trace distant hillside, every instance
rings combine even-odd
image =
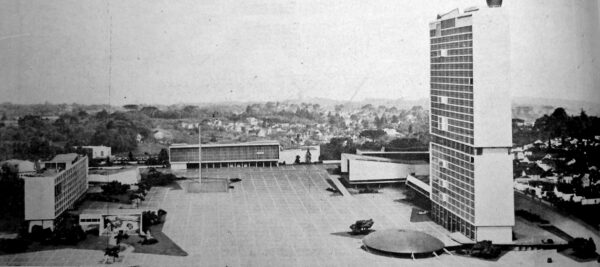
[[[564,108],[569,115],[579,115],[582,109],[590,116],[600,116],[600,104],[592,102],[586,101],[569,100],[559,99],[531,98],[527,97],[518,97],[512,99],[512,118],[519,118],[529,122],[534,122],[537,118],[541,117],[545,114],[551,114],[556,108],[560,107]]]

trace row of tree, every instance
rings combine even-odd
[[[117,112],[109,113],[105,109],[90,116],[86,111],[78,111],[61,114],[55,121],[45,119],[36,115],[27,115],[20,118],[17,126],[10,126],[0,127],[0,154],[5,158],[37,159],[50,157],[58,153],[73,152],[76,147],[87,145],[98,145],[111,146],[113,153],[132,151],[137,148],[136,135],[140,134],[145,140],[151,138],[152,121],[142,113],[132,112]]]

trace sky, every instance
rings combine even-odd
[[[373,0],[289,0],[183,0],[177,1],[159,0],[0,0],[0,102],[37,103],[128,104],[163,104],[231,101],[273,101],[289,99],[320,97],[348,101],[368,98],[419,99],[429,95],[429,44],[428,25],[437,15],[458,7],[485,6],[485,0]],[[511,41],[511,90],[513,96],[555,98],[600,102],[600,7],[597,0],[505,0],[504,6],[510,17]]]

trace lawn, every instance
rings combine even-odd
[[[122,242],[134,247],[134,253],[139,253],[154,254],[176,256],[188,256],[187,252],[182,249],[167,236],[162,232],[163,224],[160,224],[149,227],[152,234],[159,242],[151,245],[141,245],[142,238],[137,235],[133,235]],[[30,244],[25,252],[29,252],[64,249],[82,249],[103,251],[108,246],[108,237],[88,234],[86,238],[75,245],[63,245],[43,244],[39,242],[34,242]],[[0,251],[0,255],[10,254],[2,251]]]

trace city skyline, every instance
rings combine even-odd
[[[456,7],[483,6],[483,1],[463,0],[459,1],[436,1],[424,3],[409,1],[368,4],[356,2],[338,2],[316,5],[307,1],[284,3],[265,1],[249,2],[241,6],[231,3],[140,3],[109,1],[77,3],[65,2],[10,1],[2,13],[2,26],[0,30],[0,59],[2,63],[0,94],[5,101],[17,103],[72,103],[121,105],[131,103],[198,103],[232,101],[271,101],[318,97],[346,101],[370,98],[417,99],[427,97],[428,62],[424,59],[428,51],[422,48],[427,42],[427,18]],[[598,102],[600,91],[598,28],[600,23],[597,1],[580,1],[574,2],[533,0],[529,1],[505,1],[504,6],[511,14],[513,69],[512,79],[521,81],[512,93],[518,97],[542,97]],[[526,70],[536,69],[535,76]]]

